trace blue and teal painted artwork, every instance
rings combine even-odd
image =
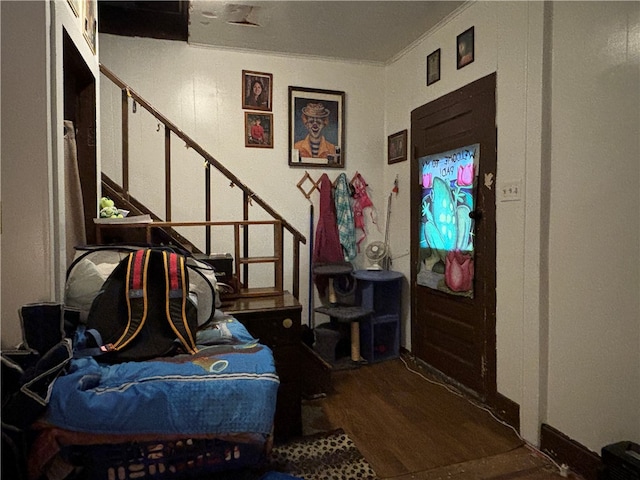
[[[426,156],[419,159],[420,184],[422,188],[421,203],[421,215],[419,229],[420,266],[417,276],[417,284],[457,295],[473,297],[474,263],[474,221],[470,215],[474,210],[476,181],[479,158],[479,143],[442,153]]]

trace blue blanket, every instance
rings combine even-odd
[[[267,434],[271,432],[279,383],[271,350],[254,339],[239,321],[228,319],[223,322],[223,330],[230,332],[217,344],[201,346],[200,352],[194,355],[180,355],[141,362],[130,362],[114,365],[99,364],[95,358],[73,359],[69,374],[59,377],[53,385],[46,420],[57,427],[79,432],[109,434],[176,434],[187,435],[242,433],[246,432]]]

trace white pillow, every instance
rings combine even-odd
[[[67,280],[65,288],[65,305],[79,309],[88,312],[95,297],[102,287],[107,277],[100,272],[94,263],[87,259],[83,259],[74,267],[69,278]]]
[[[197,271],[193,269],[189,269],[189,290],[191,294],[195,294],[197,298],[198,316],[198,324],[199,326],[206,322],[214,314],[215,309],[221,307],[221,301],[219,297],[217,282],[213,268],[209,265],[194,259],[195,258],[187,257],[187,264],[194,266]]]

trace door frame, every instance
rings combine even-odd
[[[418,318],[417,305],[418,286],[416,279],[420,264],[418,234],[421,189],[418,184],[418,158],[464,146],[454,137],[446,140],[432,151],[428,151],[425,146],[419,153],[417,118],[422,118],[425,109],[444,120],[451,118],[461,113],[453,107],[458,107],[473,96],[475,92],[493,92],[493,101],[486,114],[493,119],[493,134],[484,135],[481,142],[472,141],[468,143],[480,143],[481,166],[484,158],[491,165],[492,171],[483,173],[482,165],[478,177],[477,189],[485,188],[484,173],[493,173],[492,182],[494,197],[492,208],[481,205],[475,206],[482,209],[482,223],[489,227],[488,240],[494,244],[485,254],[485,264],[494,266],[483,271],[487,289],[482,294],[486,296],[483,314],[483,333],[481,359],[482,367],[481,390],[471,389],[467,392],[496,407],[501,401],[497,393],[496,377],[497,365],[496,342],[496,265],[495,182],[497,166],[497,142],[496,107],[495,103],[496,73],[492,73],[461,88],[417,108],[412,113],[412,127],[411,179],[411,238],[410,242],[411,260],[410,278],[411,296],[411,319],[412,345],[418,345],[415,335],[421,330],[416,326]],[[426,365],[444,374],[447,380],[465,389],[469,388],[443,372],[428,364]],[[464,143],[468,136],[459,140]]]

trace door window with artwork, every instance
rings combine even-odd
[[[474,222],[473,217],[475,198],[476,179],[479,161],[479,143],[433,155],[424,156],[418,160],[421,190],[421,222],[418,229],[420,260],[416,281],[418,285],[424,286],[454,295],[473,297],[474,261]]]

